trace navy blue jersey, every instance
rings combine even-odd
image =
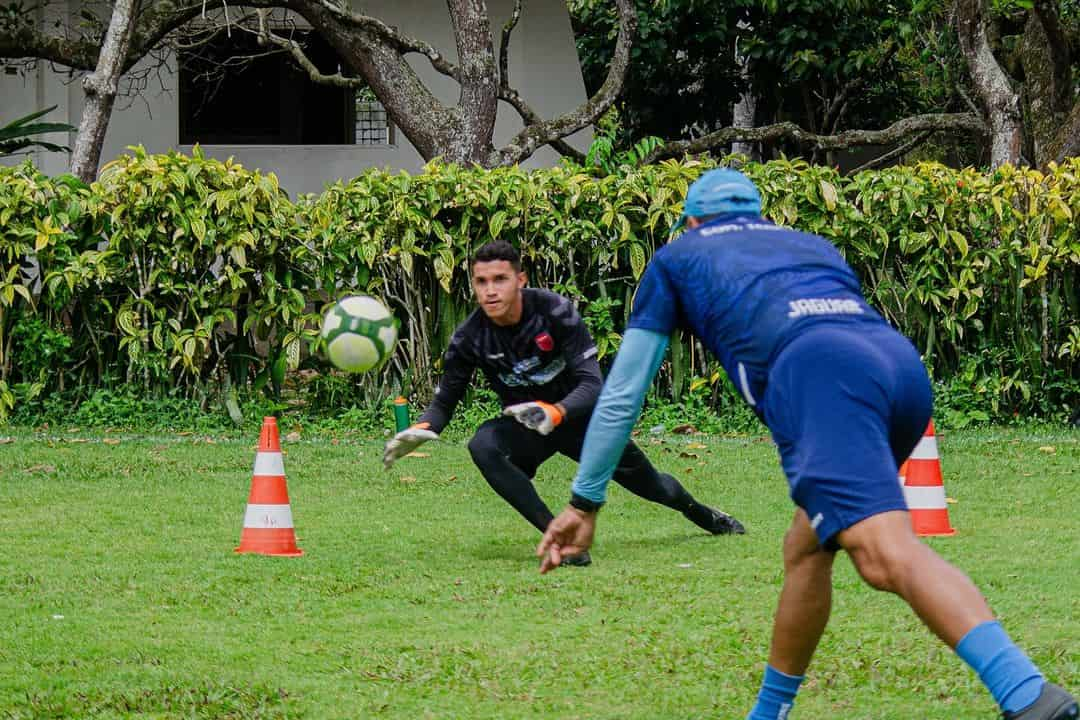
[[[864,301],[857,278],[835,247],[823,238],[778,226],[755,215],[728,215],[684,233],[654,255],[637,290],[628,327],[669,334],[679,327],[693,332],[718,359],[747,402],[761,416],[768,369],[782,348],[808,326],[820,324],[882,324],[886,322]]]

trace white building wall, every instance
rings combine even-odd
[[[511,83],[543,117],[550,118],[579,106],[586,96],[565,0],[530,0],[511,39],[510,64]],[[246,167],[275,173],[290,193],[319,192],[327,182],[354,177],[366,167],[383,167],[417,173],[424,161],[399,130],[394,146],[203,146],[208,156],[224,159],[232,155]],[[151,152],[162,153],[175,149],[188,153],[192,146],[179,145],[179,109],[175,75],[163,72],[135,97],[118,98],[102,153],[103,164],[123,153],[127,146],[142,144]],[[0,124],[54,104],[59,107],[44,120],[79,124],[84,96],[78,78],[54,71],[47,63],[38,63],[35,71],[13,76],[0,71]],[[436,0],[365,0],[364,11],[432,44],[451,59],[456,55],[446,3]],[[459,89],[454,81],[435,72],[425,58],[411,55],[410,63],[440,99],[454,105]],[[495,138],[497,146],[510,138],[523,126],[514,109],[500,102]],[[488,0],[492,31],[497,45],[502,28],[512,12],[513,0]],[[47,175],[67,172],[67,154],[35,152],[35,162]],[[544,147],[524,164],[528,167],[550,166],[558,161],[558,154]],[[591,129],[585,129],[568,139],[583,151],[591,140]],[[74,139],[54,135],[49,140],[72,146]]]

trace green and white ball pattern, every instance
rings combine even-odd
[[[331,363],[340,369],[349,372],[365,372],[378,367],[390,356],[397,340],[397,330],[392,315],[382,303],[370,296],[347,296],[329,308],[323,319],[321,334],[326,342],[326,351]]]

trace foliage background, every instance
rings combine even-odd
[[[313,195],[290,199],[272,175],[195,155],[150,155],[137,149],[111,163],[89,188],[70,177],[47,178],[28,164],[0,170],[0,414],[64,412],[104,393],[131,399],[164,398],[229,409],[235,420],[251,403],[302,406],[315,413],[351,407],[379,412],[387,397],[403,392],[418,404],[428,400],[450,332],[472,310],[467,259],[478,246],[498,236],[521,246],[531,282],[576,298],[606,360],[617,347],[637,279],[677,215],[687,186],[714,162],[693,159],[641,167],[615,166],[612,173],[570,165],[544,170],[477,170],[434,164],[416,176],[374,170]],[[954,425],[1018,415],[1065,417],[1080,399],[1080,302],[1077,285],[1080,249],[1074,218],[1080,209],[1079,160],[1042,172],[1006,166],[990,174],[929,163],[842,176],[835,169],[778,159],[743,167],[763,191],[765,214],[778,222],[823,235],[837,244],[860,275],[869,301],[918,345],[939,386],[939,417]],[[367,292],[385,300],[402,323],[401,341],[385,372],[353,377],[332,373],[319,355],[318,320],[327,302],[347,292]],[[691,421],[720,411],[752,425],[713,360],[697,344],[678,337],[656,387],[658,397],[676,405]]]

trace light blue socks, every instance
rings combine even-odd
[[[1045,680],[1033,663],[1012,641],[997,621],[987,621],[975,627],[964,636],[957,645],[956,652],[978,675],[1002,710],[1006,712],[1019,712],[1034,703],[1041,693]],[[785,720],[792,707],[799,687],[805,676],[787,675],[767,665],[756,703],[746,720]]]
[[[792,676],[781,672],[766,664],[763,681],[756,702],[746,720],[785,720],[792,706],[799,687],[805,676]]]
[[[978,625],[967,633],[956,646],[956,653],[975,670],[1003,711],[1017,712],[1026,708],[1037,700],[1046,681],[1031,661],[1012,641],[997,621],[988,621]]]

